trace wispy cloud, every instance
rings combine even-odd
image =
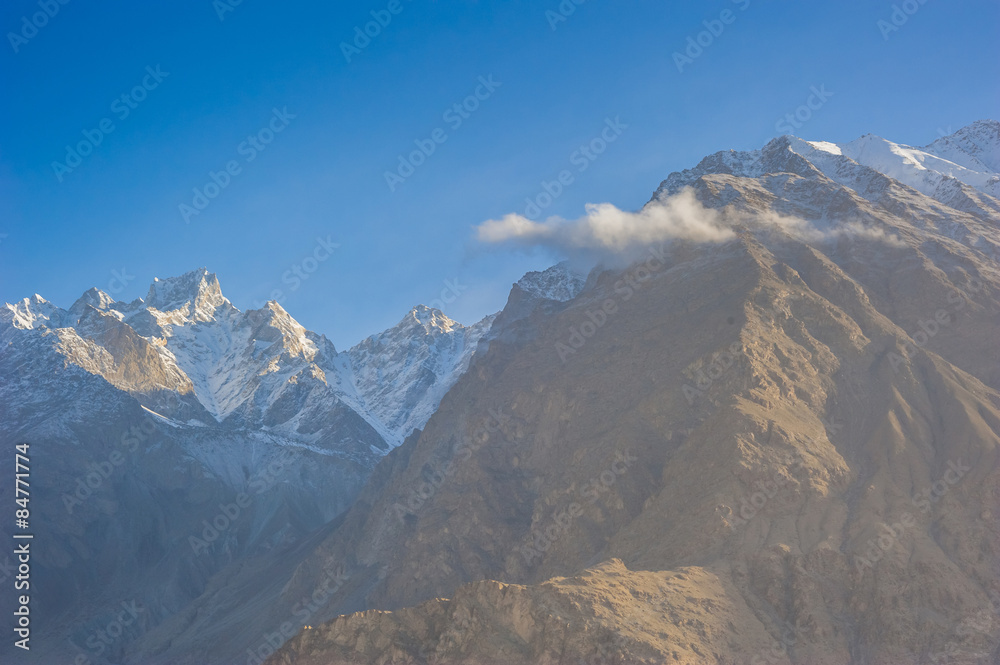
[[[724,223],[722,212],[702,206],[692,190],[686,190],[662,202],[651,204],[637,212],[624,211],[609,203],[587,205],[585,216],[574,220],[552,217],[542,222],[536,222],[517,214],[509,214],[498,220],[489,220],[477,226],[477,236],[480,242],[493,245],[544,246],[568,252],[583,250],[611,251],[617,253],[626,252],[636,247],[669,240],[682,239],[703,242],[720,242],[734,238],[735,232]]]

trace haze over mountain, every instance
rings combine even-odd
[[[41,659],[86,654],[97,663],[578,663],[992,663],[1000,660],[1000,350],[1000,201],[997,196],[1000,123],[984,120],[919,150],[870,136],[842,146],[781,136],[756,152],[719,152],[664,180],[641,212],[596,207],[580,220],[535,223],[512,216],[484,224],[490,243],[545,244],[604,260],[584,278],[563,264],[519,280],[500,313],[468,328],[419,306],[396,327],[341,353],[275,305],[240,313],[205,269],[153,284],[146,300],[121,304],[93,289],[65,311],[36,296],[0,309],[0,422],[6,439],[31,440],[38,459],[41,572],[40,611],[53,635],[70,634],[77,648],[57,639]],[[138,601],[137,619],[108,644],[96,637],[132,598]],[[212,526],[231,506],[239,513],[212,538]],[[97,487],[74,494],[86,473],[97,473]]]

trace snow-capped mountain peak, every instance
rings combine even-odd
[[[61,317],[62,310],[56,306],[50,303],[38,294],[34,294],[15,303],[5,303],[2,312],[2,318],[10,323],[13,327],[21,329],[33,329],[43,326],[50,326],[50,323],[57,323]]]
[[[72,315],[78,318],[90,307],[103,312],[111,309],[118,303],[112,296],[101,290],[96,288],[92,288],[87,291],[69,308],[68,312]]]
[[[463,326],[451,319],[441,311],[424,305],[416,305],[398,325],[411,327],[418,326],[422,328],[427,335],[433,332],[449,333],[457,329],[463,328]]]
[[[252,339],[258,343],[275,343],[280,342],[279,350],[294,357],[300,357],[310,362],[315,359],[319,349],[310,337],[310,333],[300,324],[276,301],[269,301],[261,310],[249,310],[245,315],[252,329]]]
[[[396,326],[366,339],[348,351],[356,393],[370,412],[374,413],[385,427],[385,436],[396,446],[415,429],[423,427],[446,393],[469,365],[480,341],[488,332],[495,316],[487,317],[475,325],[467,327],[450,319],[439,310],[421,305],[412,309]]]
[[[177,277],[165,279],[154,278],[143,304],[145,308],[158,310],[160,312],[167,313],[188,308],[187,315],[196,320],[207,321],[213,317],[217,308],[229,302],[222,294],[218,278],[214,273],[209,273],[205,267]]]

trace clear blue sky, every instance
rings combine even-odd
[[[0,15],[0,235],[0,302],[37,293],[66,308],[90,285],[112,291],[121,300],[144,296],[151,280],[205,266],[219,275],[225,295],[243,309],[282,289],[282,303],[300,322],[344,347],[397,322],[411,306],[435,300],[451,279],[467,289],[444,311],[466,324],[502,307],[511,283],[527,270],[547,267],[558,257],[482,249],[474,244],[472,228],[482,221],[525,210],[525,200],[564,169],[573,169],[575,179],[544,213],[577,218],[587,202],[610,202],[626,210],[641,207],[664,177],[719,149],[755,149],[780,132],[775,123],[809,99],[811,85],[834,93],[796,133],[806,138],[847,141],[869,132],[919,146],[977,119],[1000,116],[1000,5],[994,0],[908,0],[914,13],[885,39],[877,22],[892,20],[893,3],[854,0],[826,3],[752,0],[699,2],[588,0],[562,21],[551,19],[561,2],[390,0],[356,2],[244,0],[219,17],[223,0],[168,2],[41,0],[54,13],[36,32],[22,23],[41,10],[38,0],[5,0]],[[629,127],[582,173],[570,163],[575,149],[599,136],[607,118],[618,118]],[[392,193],[384,175],[438,129],[446,141]],[[186,224],[179,208],[232,160],[240,171],[207,207]],[[53,164],[105,119],[115,128],[71,172],[56,173]],[[348,62],[341,44],[390,5],[399,12]],[[706,28],[703,21],[722,32],[680,72],[673,56]],[[270,125],[274,108],[295,114],[260,152],[243,141]],[[443,113],[470,95],[490,76],[501,85],[491,92],[484,87],[467,118]],[[329,259],[313,265],[318,236],[340,244]],[[292,267],[315,270],[293,291]],[[135,276],[123,289],[112,270]],[[146,68],[170,74],[157,81]]]

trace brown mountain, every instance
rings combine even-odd
[[[567,302],[525,299],[517,288],[494,326],[494,339],[449,393],[426,427],[380,463],[357,502],[290,574],[267,621],[287,619],[299,634],[266,661],[284,665],[351,663],[1000,663],[1000,335],[999,201],[960,181],[920,182],[893,177],[828,147],[785,137],[754,153],[721,153],[664,182],[650,206],[692,187],[702,205],[720,211],[736,235],[725,243],[655,245],[624,268],[595,268],[581,294]],[[344,580],[318,596],[319,606],[303,623],[291,608],[318,588],[333,569],[344,570]]]

